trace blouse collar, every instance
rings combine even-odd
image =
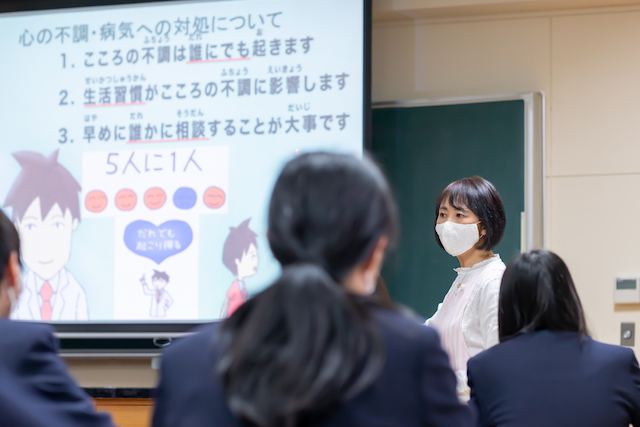
[[[483,269],[482,268],[489,264],[497,261],[501,261],[500,255],[498,254],[494,254],[493,256],[485,260],[475,264],[471,267],[462,267],[454,268],[454,271],[458,273],[459,274],[465,273],[465,274],[475,270]]]

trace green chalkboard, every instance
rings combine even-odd
[[[520,226],[525,197],[525,105],[523,99],[480,103],[395,108],[377,108],[373,110],[372,154],[385,170],[394,191],[399,206],[401,233],[397,246],[387,259],[382,273],[393,299],[413,309],[425,317],[431,317],[456,276],[452,269],[459,266],[456,258],[452,257],[439,247],[434,237],[435,200],[442,189],[451,182],[464,177],[479,175],[491,181],[501,194],[507,215],[507,225],[503,239],[495,250],[506,262],[520,251]]]

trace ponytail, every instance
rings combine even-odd
[[[221,327],[221,336],[224,350],[218,368],[230,409],[238,417],[258,427],[293,427],[303,425],[307,416],[315,415],[356,394],[372,383],[381,371],[384,361],[383,346],[367,307],[342,289],[325,269],[316,264],[296,263],[284,267],[281,277],[271,286],[240,307]]]
[[[372,162],[347,155],[324,153],[302,154],[288,162],[276,181],[269,206],[268,239],[272,254],[283,267],[282,275],[275,283],[247,302],[222,324],[218,371],[230,409],[239,418],[256,427],[296,427],[309,425],[308,421],[371,385],[380,373],[384,362],[384,347],[369,305],[343,288],[345,277],[369,259],[383,236],[393,241],[397,233],[396,209],[386,180],[380,170]]]

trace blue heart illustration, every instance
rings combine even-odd
[[[193,239],[193,232],[188,223],[178,220],[171,220],[157,226],[150,222],[142,220],[138,220],[131,223],[126,227],[124,235],[124,241],[127,248],[136,254],[150,259],[159,264],[166,259],[185,250],[191,243]]]

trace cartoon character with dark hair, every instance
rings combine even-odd
[[[12,154],[23,169],[12,184],[3,206],[13,208],[12,219],[19,233],[21,242],[22,259],[29,269],[23,280],[24,289],[12,317],[19,320],[40,321],[75,321],[88,320],[87,297],[83,288],[65,267],[70,257],[73,232],[77,229],[80,221],[80,211],[78,194],[81,190],[81,186],[66,168],[57,162],[58,149],[46,157],[39,153],[31,151],[16,152]]]
[[[167,311],[174,301],[170,295],[165,289],[169,282],[169,275],[165,272],[154,270],[154,273],[151,279],[153,288],[149,287],[144,274],[140,280],[145,294],[153,296],[151,300],[150,317],[165,317]]]
[[[245,278],[255,275],[257,271],[258,262],[256,233],[249,229],[249,223],[251,218],[244,220],[238,227],[231,227],[229,234],[224,244],[222,262],[229,269],[236,278],[226,293],[226,298],[221,313],[220,317],[225,318],[229,316],[247,300],[247,292],[244,282]]]

